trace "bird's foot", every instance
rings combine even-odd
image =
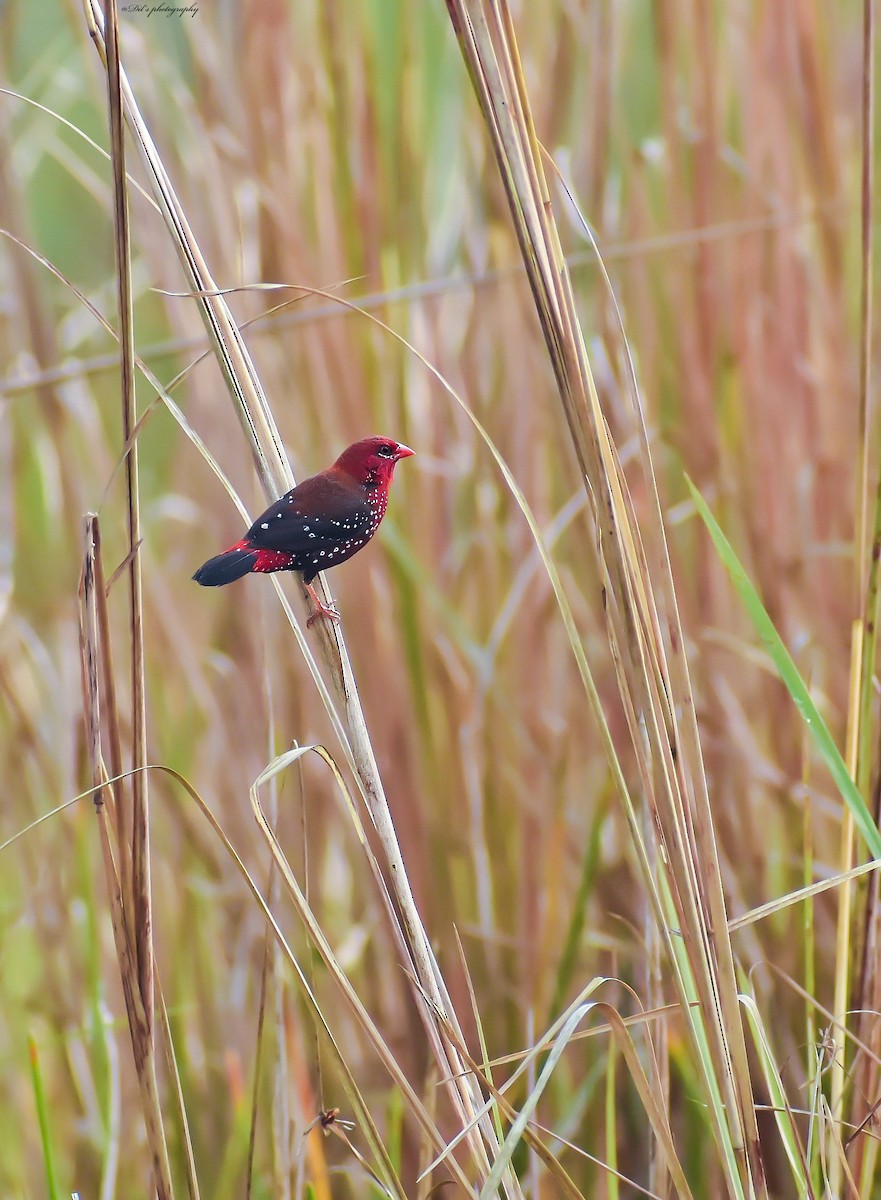
[[[328,605],[324,604],[311,584],[304,584],[305,587],[315,605],[315,609],[306,621],[307,628],[311,628],[315,621],[322,617],[338,623],[341,619],[341,615],[332,600]]]
[[[315,621],[322,617],[326,618],[337,623],[341,621],[341,615],[334,604],[326,605],[319,603],[318,607],[309,617],[306,622],[307,628],[311,628]]]

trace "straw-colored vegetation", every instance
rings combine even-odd
[[[0,9],[0,332],[3,354],[0,430],[0,1196],[423,1197],[440,1194],[517,1197],[880,1196],[881,913],[874,871],[843,873],[878,858],[875,655],[877,419],[871,402],[871,291],[871,3],[644,4],[629,0],[531,4],[364,2],[141,5],[12,0]],[[259,577],[210,593],[189,577],[273,497],[373,432],[399,437],[418,452],[398,470],[387,518],[374,545],[327,580],[345,619],[307,631],[297,579]]]

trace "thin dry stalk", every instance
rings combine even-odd
[[[652,1116],[652,1126],[659,1131],[661,1148],[670,1177],[678,1195],[686,1200],[691,1200],[692,1194],[676,1153],[667,1112],[651,1087],[635,1044],[627,1030],[628,1023],[613,1005],[603,1002],[583,1003],[580,999],[574,1003],[555,1024],[554,1038],[560,1036],[571,1041],[576,1026],[588,1015],[601,1014],[608,1018],[601,1028],[611,1033],[627,1064],[642,1101]],[[512,1124],[523,1117],[512,1105],[505,1094],[513,1082],[551,1041],[550,1031],[526,1055],[511,1079],[501,1088],[495,1085],[484,1064],[479,1064],[471,1058],[465,1046],[460,1046],[460,1051],[486,1092],[496,1101],[500,1110]],[[556,1157],[543,1143],[530,1123],[523,1123],[522,1137],[547,1167],[563,1195],[580,1195]]]
[[[269,766],[252,788],[251,801],[256,820],[272,854],[282,885],[291,899],[312,942],[357,1018],[363,1031],[409,1103],[411,1111],[421,1123],[425,1132],[437,1144],[439,1138],[437,1130],[428,1121],[416,1094],[403,1078],[390,1050],[340,966],[278,841],[277,835],[267,820],[259,800],[259,787],[282,768],[305,754],[315,752],[330,768],[338,786],[346,797],[348,805],[359,828],[359,836],[366,853],[370,856],[365,834],[357,819],[357,815],[337,766],[324,748],[306,746],[289,752]],[[454,1164],[461,1185],[467,1189],[468,1183],[458,1166]],[[436,1017],[440,1010],[429,1004]]]
[[[161,1025],[166,1053],[166,1061],[180,1120],[181,1138],[187,1184],[190,1200],[200,1200],[200,1191],[191,1134],[187,1117],[182,1082],[173,1043],[171,1024],[161,985],[157,980],[157,987]]]
[[[881,470],[877,479],[871,539],[868,530],[868,505],[870,473],[872,307],[874,248],[873,196],[874,184],[874,0],[864,0],[863,12],[861,235],[860,394],[858,441],[861,468],[857,474],[857,524],[856,533],[857,587],[862,606],[859,623],[863,632],[863,651],[859,665],[858,750],[855,781],[867,801],[877,751],[873,743],[873,706],[879,618],[879,578],[881,538]],[[881,892],[877,875],[872,875],[865,896],[861,969],[855,983],[855,1006],[860,1012],[856,1033],[877,1054],[881,1048],[881,1028],[876,1013],[881,1010]],[[881,1077],[871,1057],[858,1051],[853,1062],[854,1082],[848,1112],[853,1124],[865,1119],[865,1109],[873,1103]],[[859,1181],[861,1194],[869,1194],[877,1167],[878,1140],[858,1137],[854,1149],[854,1174]],[[879,815],[878,781],[871,810],[877,822]]]
[[[100,631],[104,623],[97,613],[107,601],[96,585],[103,573],[96,564],[100,559],[100,536],[97,516],[89,513],[84,519],[84,560],[81,601],[80,637],[84,706],[87,734],[87,749],[94,788],[104,788],[96,792],[96,808],[113,931],[128,1019],[156,1190],[160,1200],[173,1200],[173,1189],[157,1082],[154,1044],[151,1027],[142,998],[133,919],[122,891],[108,823],[105,794],[113,804],[113,786],[108,784],[101,751],[101,715],[99,690],[100,660],[110,657],[109,645],[101,644]],[[117,853],[122,856],[131,851],[124,844],[118,844]]]
[[[266,493],[274,498],[294,485],[277,427],[242,338],[225,302],[206,296],[199,296],[199,306],[224,376],[237,401],[236,410],[248,433],[256,467]],[[155,199],[172,234],[191,288],[196,293],[211,293],[215,287],[151,137],[141,116],[124,71],[120,68],[120,90],[125,118],[131,128],[149,173]],[[96,0],[84,0],[87,24],[102,63],[108,68],[103,16]]]
[[[838,908],[833,1011],[840,1029],[846,1030],[848,1019],[848,992],[850,984],[851,941],[853,930],[853,883],[847,880],[842,886]],[[837,1152],[844,1139],[842,1134],[845,1118],[845,1043],[841,1042],[838,1053],[833,1056],[830,1071],[830,1108],[833,1118],[826,1132],[830,1140],[827,1149],[830,1174],[830,1187],[836,1196],[840,1191],[843,1154]],[[856,779],[859,732],[859,685],[860,665],[863,660],[863,627],[861,621],[854,621],[852,631],[851,660],[851,692],[848,716],[846,751],[846,762],[851,775]],[[845,811],[841,832],[839,859],[839,870],[846,873],[852,866],[855,847],[854,818],[849,808]]]
[[[120,70],[120,87],[126,119],[142,152],[157,199],[223,369],[244,428],[248,436],[268,501],[293,487],[294,480],[272,414],[260,387],[252,362],[223,296],[219,295],[145,125],[124,72]],[[383,847],[415,975],[433,1005],[458,1030],[458,1019],[417,909],[379,773],[344,639],[337,623],[321,622],[317,628],[338,700],[344,713],[348,744],[343,744],[354,766],[356,778]],[[464,1125],[468,1125],[482,1098],[471,1079],[462,1070],[462,1063],[455,1046],[443,1036],[430,1008],[419,1003],[420,1014],[453,1104]],[[491,1157],[499,1147],[491,1121],[484,1120],[471,1143],[478,1167],[485,1173],[489,1168],[486,1146]],[[85,0],[90,31],[103,63],[108,61],[101,14],[93,0]],[[507,1171],[504,1185],[512,1197],[522,1194],[515,1175]],[[329,597],[322,576],[318,587]]]
[[[684,1012],[691,1018],[690,1000],[695,992],[701,1001],[699,1021],[689,1021],[695,1064],[701,1077],[730,1193],[764,1196],[766,1190],[724,898],[692,696],[664,532],[644,423],[639,411],[642,471],[653,501],[646,524],[652,535],[651,574],[621,468],[600,406],[577,317],[571,285],[553,217],[507,4],[485,5],[479,0],[449,0],[448,6],[487,121],[575,450],[594,507],[601,563],[607,579],[608,632],[642,781],[661,840],[658,857],[666,865],[662,903],[669,897],[685,940],[678,948],[661,926]],[[649,877],[644,880],[650,895],[657,883]]]
[[[133,730],[131,792],[132,800],[131,902],[140,987],[148,1028],[152,1037],[154,1000],[153,992],[152,917],[149,836],[149,808],[147,774],[139,768],[146,764],[146,694],[143,623],[143,598],[139,549],[141,541],[138,474],[138,447],[132,436],[136,421],[130,232],[120,80],[117,0],[106,0],[108,106],[110,122],[110,149],[113,184],[123,428],[126,447],[125,466],[129,546],[128,557],[131,657],[132,725]]]

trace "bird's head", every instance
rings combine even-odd
[[[371,437],[355,443],[347,448],[336,461],[333,467],[349,476],[362,486],[387,488],[391,482],[396,463],[402,459],[414,455],[414,450],[392,439],[380,437]]]

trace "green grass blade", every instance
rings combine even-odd
[[[36,1041],[33,1037],[29,1037],[29,1049],[34,1095],[40,1133],[47,1187],[48,1200],[61,1200],[61,1194],[58,1189],[50,1133],[49,1115],[39,1062],[39,1058]]]
[[[766,1029],[759,1009],[752,997],[742,994],[740,998],[752,1030],[774,1113],[778,1131],[793,1177],[793,1182],[799,1196],[815,1200],[816,1196],[808,1171],[803,1150],[799,1142],[794,1115],[790,1107],[777,1063],[773,1054]]]
[[[881,855],[881,833],[874,822],[829,730],[795,664],[736,553],[713,516],[703,498],[690,479],[686,477],[694,503],[712,538],[718,553],[765,647],[773,661],[781,680],[790,694],[807,728],[814,745],[827,766],[834,781],[852,814],[856,826],[874,857]]]

